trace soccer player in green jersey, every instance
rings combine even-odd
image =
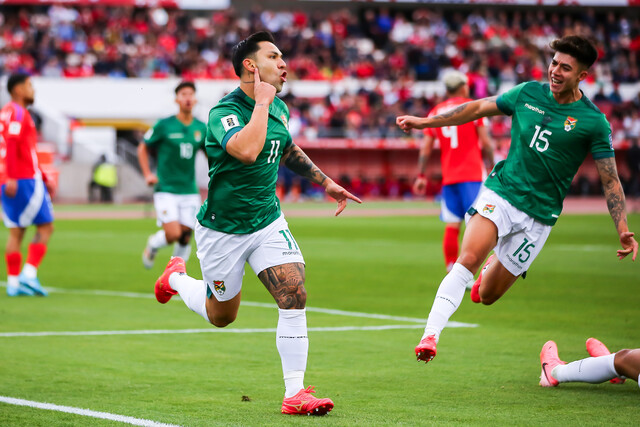
[[[303,388],[308,350],[306,314],[305,266],[301,251],[282,213],[275,191],[278,169],[281,162],[292,171],[323,187],[339,203],[335,215],[340,214],[350,199],[360,203],[358,199],[325,175],[293,141],[288,129],[289,112],[285,103],[275,96],[286,82],[286,64],[270,33],[258,32],[239,42],[233,49],[232,60],[235,71],[240,79],[240,86],[223,98],[210,112],[205,146],[210,166],[208,195],[197,216],[195,236],[203,280],[197,280],[186,275],[184,260],[174,257],[156,283],[155,294],[159,302],[165,303],[177,292],[189,308],[217,327],[225,327],[236,319],[241,297],[241,289],[245,263],[249,264],[277,303],[279,315],[276,334],[276,345],[281,358],[285,387],[282,413],[324,415],[334,407],[330,399],[313,397],[313,387]],[[254,351],[249,344],[248,351]]]
[[[196,213],[202,203],[195,179],[195,160],[197,151],[204,148],[204,142],[207,130],[206,124],[194,117],[192,111],[197,101],[195,96],[196,90],[193,82],[183,81],[175,88],[175,101],[179,107],[178,113],[159,121],[145,134],[144,141],[138,145],[138,158],[141,169],[148,186],[154,186],[154,205],[157,216],[157,222],[162,228],[148,238],[147,243],[142,255],[143,264],[148,270],[152,267],[158,250],[168,245],[175,243],[173,255],[188,260],[191,250],[190,240],[196,219]],[[149,166],[149,150],[155,150],[157,157],[157,174],[152,173]]]
[[[496,164],[477,200],[467,214],[468,222],[463,238],[461,253],[449,274],[442,281],[434,301],[421,342],[415,349],[418,360],[429,361],[436,355],[436,346],[441,332],[462,301],[466,285],[474,276],[491,250],[496,253],[490,257],[471,290],[472,301],[489,305],[498,300],[529,267],[542,248],[562,209],[563,201],[573,178],[588,153],[592,153],[603,186],[608,208],[616,228],[622,248],[616,252],[620,260],[632,253],[632,260],[636,258],[638,245],[628,228],[625,207],[625,198],[616,169],[610,126],[606,118],[579,89],[579,83],[587,77],[589,68],[597,58],[597,51],[589,41],[579,36],[567,36],[551,42],[550,47],[555,52],[548,69],[548,84],[529,82],[518,85],[502,95],[468,102],[448,112],[431,117],[398,116],[396,122],[406,133],[413,129],[458,125],[483,117],[504,114],[512,116],[511,145],[507,159]]]

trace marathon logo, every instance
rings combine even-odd
[[[540,114],[545,115],[545,111],[537,107],[531,105],[527,103],[525,103],[525,107],[531,110]]]

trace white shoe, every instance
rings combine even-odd
[[[147,244],[142,254],[142,260],[143,264],[146,269],[150,269],[153,267],[155,258],[157,252],[158,251],[152,248],[151,249],[150,243],[151,237],[148,238]]]

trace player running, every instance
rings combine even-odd
[[[360,203],[358,199],[325,175],[293,141],[288,130],[289,111],[285,103],[275,96],[286,82],[286,64],[270,33],[258,32],[239,42],[233,49],[232,62],[236,73],[240,78],[240,87],[226,96],[210,111],[206,147],[210,167],[208,196],[197,216],[195,236],[203,281],[186,276],[184,261],[178,257],[172,259],[156,283],[155,291],[158,302],[165,303],[177,292],[189,308],[217,327],[225,327],[236,319],[241,298],[241,288],[245,265],[247,261],[277,303],[279,316],[276,335],[276,345],[281,358],[285,385],[282,413],[324,415],[334,407],[330,398],[318,399],[313,396],[313,387],[303,388],[308,350],[306,315],[305,264],[301,251],[281,211],[275,188],[280,161],[291,170],[324,187],[327,194],[337,200],[336,216],[341,213],[350,199]]]
[[[180,108],[177,114],[159,121],[145,134],[144,141],[138,145],[138,160],[145,179],[149,186],[154,185],[154,205],[157,216],[157,224],[163,227],[148,238],[147,243],[142,255],[143,265],[148,269],[152,268],[158,250],[175,242],[173,256],[179,256],[187,261],[191,252],[190,241],[197,211],[201,204],[201,200],[195,178],[195,159],[197,151],[204,148],[204,141],[206,134],[206,124],[194,117],[192,112],[197,101],[195,96],[196,90],[194,83],[185,81],[178,84],[175,90],[175,101]],[[155,150],[157,157],[157,175],[152,173],[149,166],[149,149]]]
[[[446,126],[439,128],[427,128],[424,132],[424,141],[420,151],[418,163],[418,176],[413,185],[414,194],[425,195],[427,181],[425,170],[436,140],[440,142],[442,173],[442,195],[440,219],[446,223],[443,240],[443,248],[446,270],[450,271],[458,256],[460,226],[466,212],[475,200],[486,176],[485,162],[489,168],[493,168],[493,145],[487,129],[487,118],[480,119],[457,126]],[[443,79],[447,94],[447,99],[433,108],[429,115],[431,117],[451,110],[462,104],[470,101],[467,78],[462,72],[452,71],[444,75]]]
[[[495,252],[474,284],[471,294],[473,301],[489,305],[498,300],[528,268],[541,250],[562,209],[563,201],[573,177],[589,152],[593,155],[604,190],[608,208],[616,228],[622,248],[616,252],[620,260],[632,253],[632,260],[636,258],[638,245],[628,228],[624,195],[616,169],[610,126],[606,118],[579,89],[579,83],[587,77],[589,68],[597,58],[597,51],[589,41],[579,36],[567,36],[552,42],[550,46],[555,53],[548,69],[549,83],[529,82],[518,85],[502,95],[468,102],[446,113],[426,118],[399,116],[395,121],[404,130],[457,125],[484,117],[502,114],[512,115],[511,146],[507,159],[498,163],[488,177],[478,199],[468,213],[470,217],[463,238],[461,253],[449,274],[441,282],[430,313],[422,340],[415,350],[418,360],[429,361],[436,355],[436,346],[441,332],[463,299],[466,284],[471,280],[491,250]]]
[[[595,338],[589,338],[586,342],[586,349],[591,357],[569,363],[559,360],[557,345],[554,341],[549,341],[544,344],[540,354],[541,368],[540,385],[544,387],[556,387],[560,383],[571,382],[601,383],[608,380],[614,384],[622,384],[627,377],[638,381],[640,387],[640,349],[624,349],[612,354],[604,344]]]
[[[53,232],[53,210],[49,194],[54,189],[39,168],[36,152],[37,132],[33,119],[26,107],[33,104],[35,94],[30,77],[26,74],[17,73],[8,78],[7,88],[12,100],[0,110],[0,131],[3,141],[3,154],[6,172],[5,181],[1,188],[2,207],[5,226],[9,229],[5,255],[8,276],[7,285],[8,296],[29,295],[47,296],[47,292],[41,285],[37,276],[37,270],[46,253],[48,242]],[[28,248],[27,260],[21,271],[22,260],[21,247],[26,228],[31,225],[36,225],[36,232]]]

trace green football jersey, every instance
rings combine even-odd
[[[204,149],[204,141],[206,134],[206,124],[194,117],[190,125],[184,125],[175,115],[158,121],[144,136],[144,143],[155,150],[157,155],[157,172],[158,182],[154,188],[155,192],[165,192],[177,194],[197,194],[198,190],[195,178],[195,155],[199,149]]]
[[[606,118],[584,94],[580,100],[569,104],[557,104],[548,85],[537,82],[529,82],[520,84],[497,98],[497,107],[506,114],[512,116],[511,144],[507,158],[496,165],[484,184],[517,208],[544,224],[554,225],[562,210],[564,198],[577,171],[590,151],[595,160],[614,156],[610,126]]]
[[[280,204],[275,192],[280,160],[284,151],[293,142],[288,129],[289,111],[285,103],[276,97],[270,106],[267,133],[262,150],[253,164],[247,166],[226,152],[226,145],[230,138],[248,124],[253,113],[255,101],[238,88],[222,99],[210,112],[205,147],[209,162],[209,180],[208,196],[196,217],[203,226],[222,232],[236,234],[248,234],[262,229],[277,219],[281,215]]]

